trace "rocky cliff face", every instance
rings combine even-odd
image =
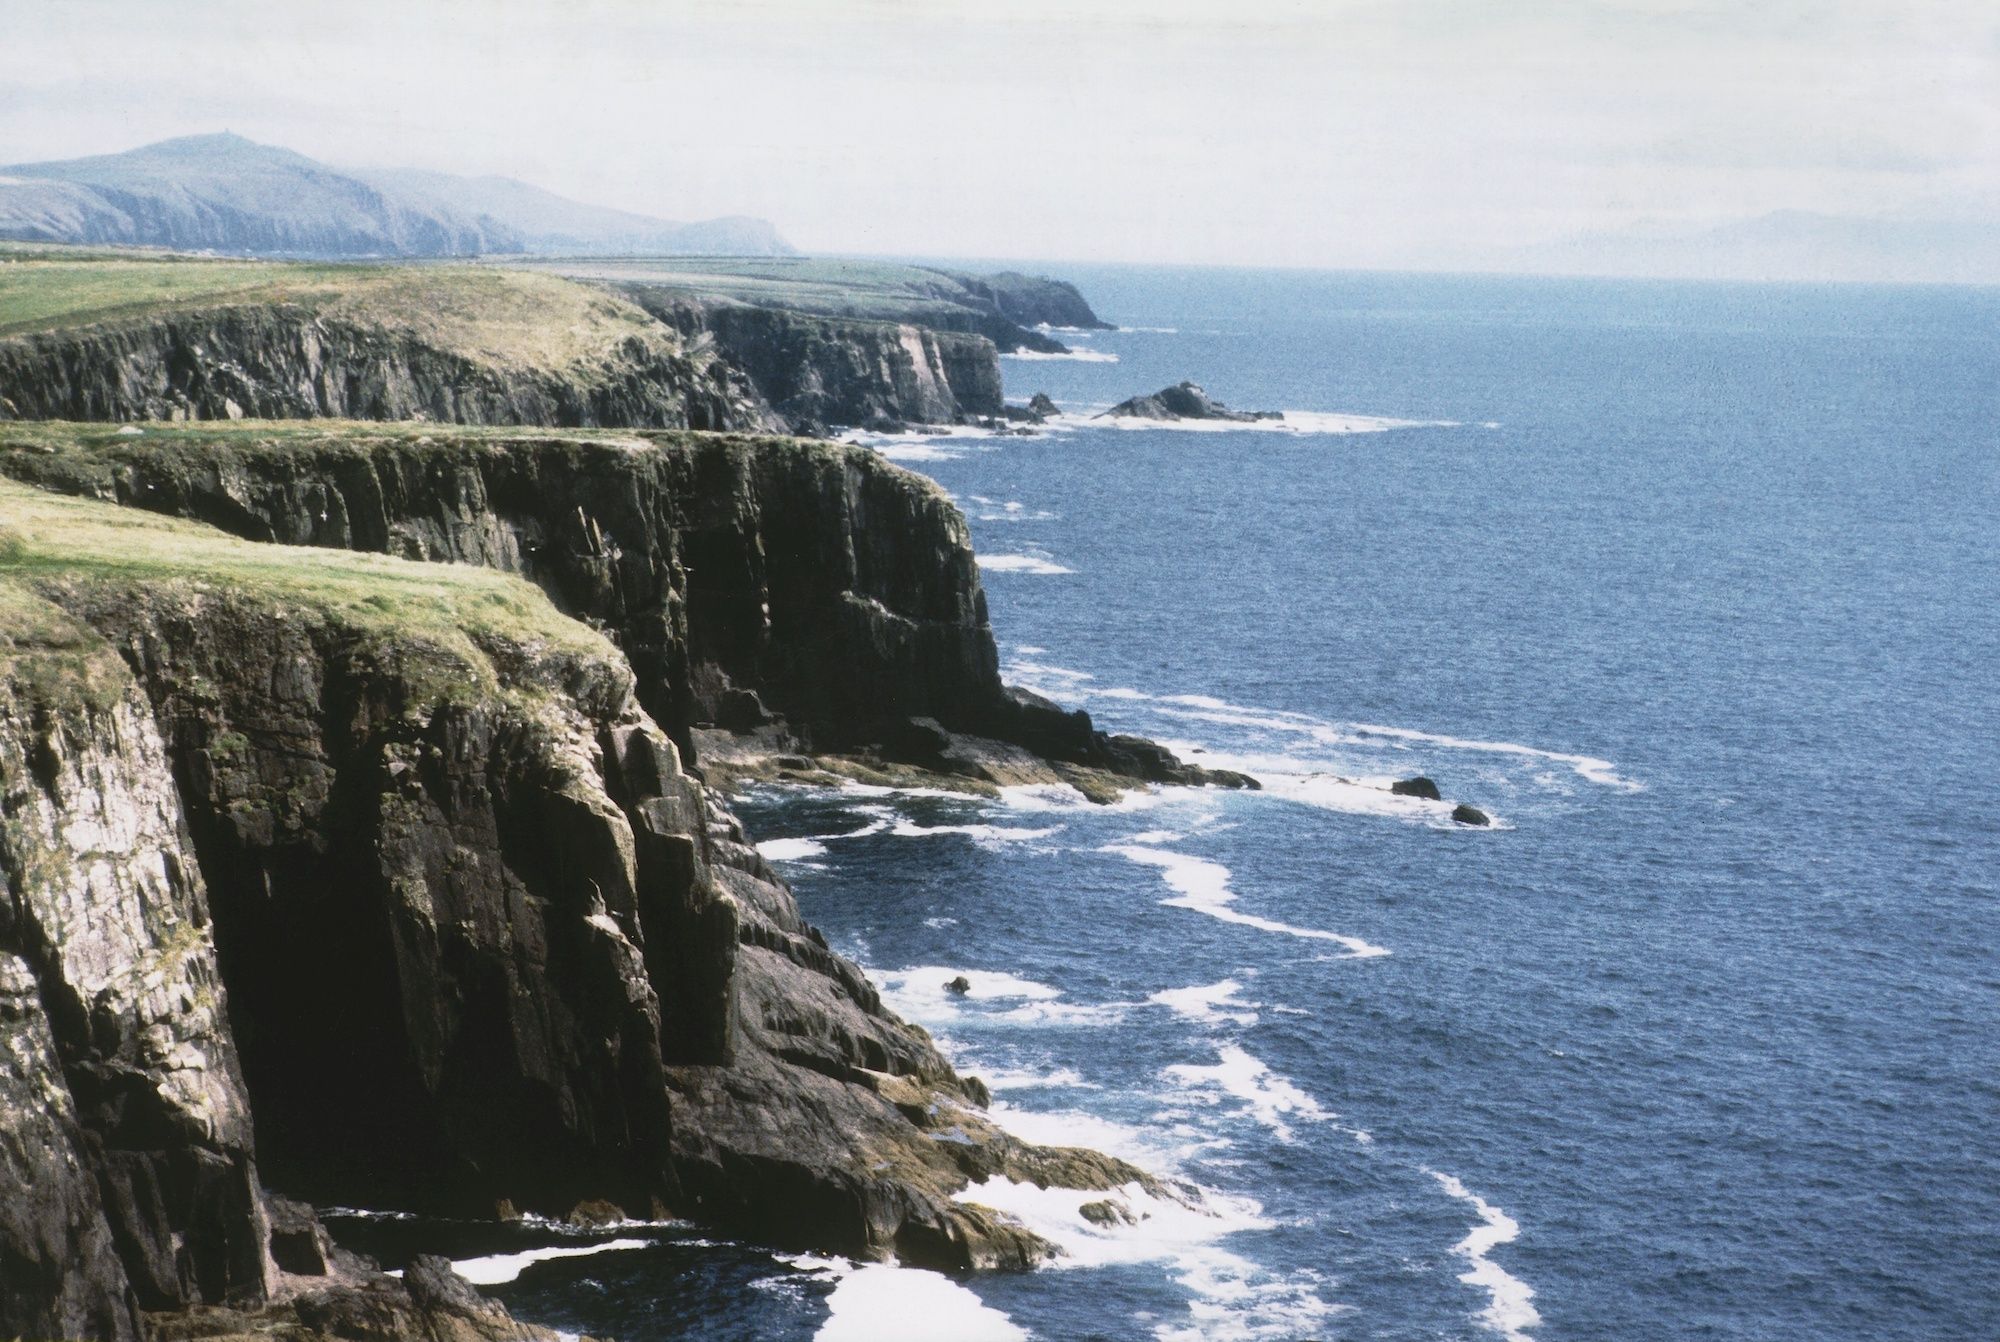
[[[825,433],[832,426],[859,427],[953,423],[1002,413],[1003,393],[994,334],[983,329],[979,314],[965,309],[962,330],[944,327],[954,314],[935,315],[929,325],[845,319],[735,303],[695,300],[643,285],[627,285],[623,293],[687,336],[706,336],[729,365],[741,369],[766,400],[796,431]]]
[[[893,1017],[854,965],[832,952],[641,703],[624,657],[525,583],[487,568],[242,542],[205,527],[0,481],[0,800],[0,1033],[0,1332],[128,1338],[144,1308],[294,1296],[306,1286],[273,1263],[263,1179],[321,1198],[475,1215],[510,1206],[561,1216],[582,1201],[609,1200],[635,1214],[684,1213],[780,1243],[948,1266],[1025,1264],[1047,1251],[1034,1235],[952,1195],[986,1175],[1103,1189],[1145,1177],[1100,1155],[1022,1146],[985,1121],[983,1087],[957,1076],[921,1032]],[[439,540],[455,517],[358,511],[339,494],[348,524]],[[578,476],[614,493],[633,486],[610,462],[662,449],[604,444]],[[392,498],[409,477],[326,474],[311,501],[331,506],[328,479],[367,479]],[[480,520],[489,546],[523,545],[502,512]],[[786,443],[772,452],[846,461],[839,449]],[[426,1307],[411,1283],[396,1308]]]
[[[965,295],[961,300],[988,310],[993,316],[1023,328],[1042,326],[1075,329],[1115,329],[1100,319],[1077,288],[1071,283],[1015,272],[981,275],[940,270],[936,271]]]
[[[264,1293],[268,1272],[247,1097],[226,1017],[203,880],[189,845],[164,743],[131,677],[98,637],[24,591],[0,593],[0,852],[0,1029],[8,1038],[0,1064],[0,1165],[12,1190],[0,1204],[0,1328],[49,1336],[130,1337],[137,1331],[133,1306],[156,1310]]]
[[[743,377],[723,363],[689,356],[663,331],[649,340],[643,330],[579,363],[549,367],[515,366],[478,358],[418,333],[317,311],[311,306],[279,303],[226,307],[0,339],[0,418],[138,421],[340,417],[500,425],[770,428],[779,424]]]
[[[329,431],[242,428],[71,435],[22,426],[0,433],[0,472],[50,487],[203,520],[249,539],[330,546],[492,567],[527,576],[567,612],[605,627],[633,661],[642,702],[689,755],[694,725],[757,726],[778,713],[809,749],[846,751],[871,746],[933,765],[951,748],[932,727],[1019,744],[1041,757],[1152,781],[1205,782],[1208,777],[1153,746],[1096,732],[1087,718],[1003,686],[966,523],[940,488],[866,450],[795,441],[698,435],[532,436],[355,426]]]

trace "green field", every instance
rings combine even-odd
[[[324,315],[408,332],[428,344],[500,367],[561,368],[585,359],[603,358],[631,337],[669,349],[679,344],[673,334],[631,303],[596,287],[549,274],[458,263],[346,264],[226,260],[149,252],[0,245],[0,338],[235,305],[297,304]]]
[[[729,258],[665,257],[651,258],[508,260],[504,264],[598,282],[647,285],[698,299],[720,299],[823,315],[875,320],[914,321],[965,316],[962,287],[948,274],[903,263],[829,258]]]
[[[11,637],[50,638],[65,622],[41,613],[35,594],[55,586],[88,588],[117,597],[135,591],[255,601],[291,618],[332,622],[355,636],[377,640],[407,668],[423,662],[442,672],[435,684],[454,698],[505,691],[489,659],[497,644],[587,658],[617,659],[618,654],[601,635],[558,612],[539,589],[517,577],[483,567],[416,562],[377,554],[246,542],[204,525],[0,479],[0,619],[10,620]]]

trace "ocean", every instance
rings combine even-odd
[[[884,453],[941,482],[970,518],[1006,675],[1098,720],[1265,780],[1261,793],[1166,789],[1105,808],[1041,790],[991,802],[929,794],[760,788],[738,806],[818,926],[994,1093],[1001,1119],[1027,1136],[1111,1150],[1200,1190],[1192,1205],[1139,1200],[1137,1225],[1084,1226],[1070,1194],[980,1189],[1071,1249],[1062,1267],[966,1278],[771,1254],[676,1226],[579,1234],[334,1217],[336,1233],[389,1257],[440,1239],[522,1317],[635,1342],[657,1339],[1709,1339],[1789,1341],[2000,1338],[2000,542],[2000,290],[1781,286],[1060,266],[1118,331],[1063,335],[1080,357],[1005,361],[1011,399],[1046,390],[1070,414],[1042,436],[878,440]],[[1091,413],[1187,378],[1235,408],[1284,410],[1281,425],[1221,430],[1109,427]],[[1431,776],[1445,801],[1390,796],[1391,780]],[[1485,829],[1449,820],[1460,800],[1492,815]]]

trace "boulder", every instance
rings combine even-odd
[[[1442,800],[1440,791],[1434,780],[1427,776],[1417,776],[1394,782],[1389,789],[1394,795],[1415,797],[1435,801]]]
[[[1465,803],[1460,803],[1454,808],[1451,817],[1458,824],[1472,826],[1485,826],[1491,823],[1490,818],[1486,813],[1475,807]]]
[[[956,996],[964,996],[970,993],[971,984],[968,978],[962,974],[950,980],[945,986],[947,991]]]

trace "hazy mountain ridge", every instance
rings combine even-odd
[[[767,221],[739,218],[678,223],[587,205],[506,178],[466,178],[417,170],[344,171],[282,148],[223,133],[168,140],[118,154],[0,167],[0,238],[40,242],[137,244],[244,254],[316,257],[372,256],[423,257],[574,251],[600,254],[628,249],[701,254],[783,255],[793,251]]]
[[[1505,269],[1658,278],[1820,282],[1862,280],[1897,283],[2000,283],[2000,223],[1974,220],[1908,219],[1783,210],[1711,226],[1637,224],[1621,230],[1591,232],[1518,250],[1506,259]]]

